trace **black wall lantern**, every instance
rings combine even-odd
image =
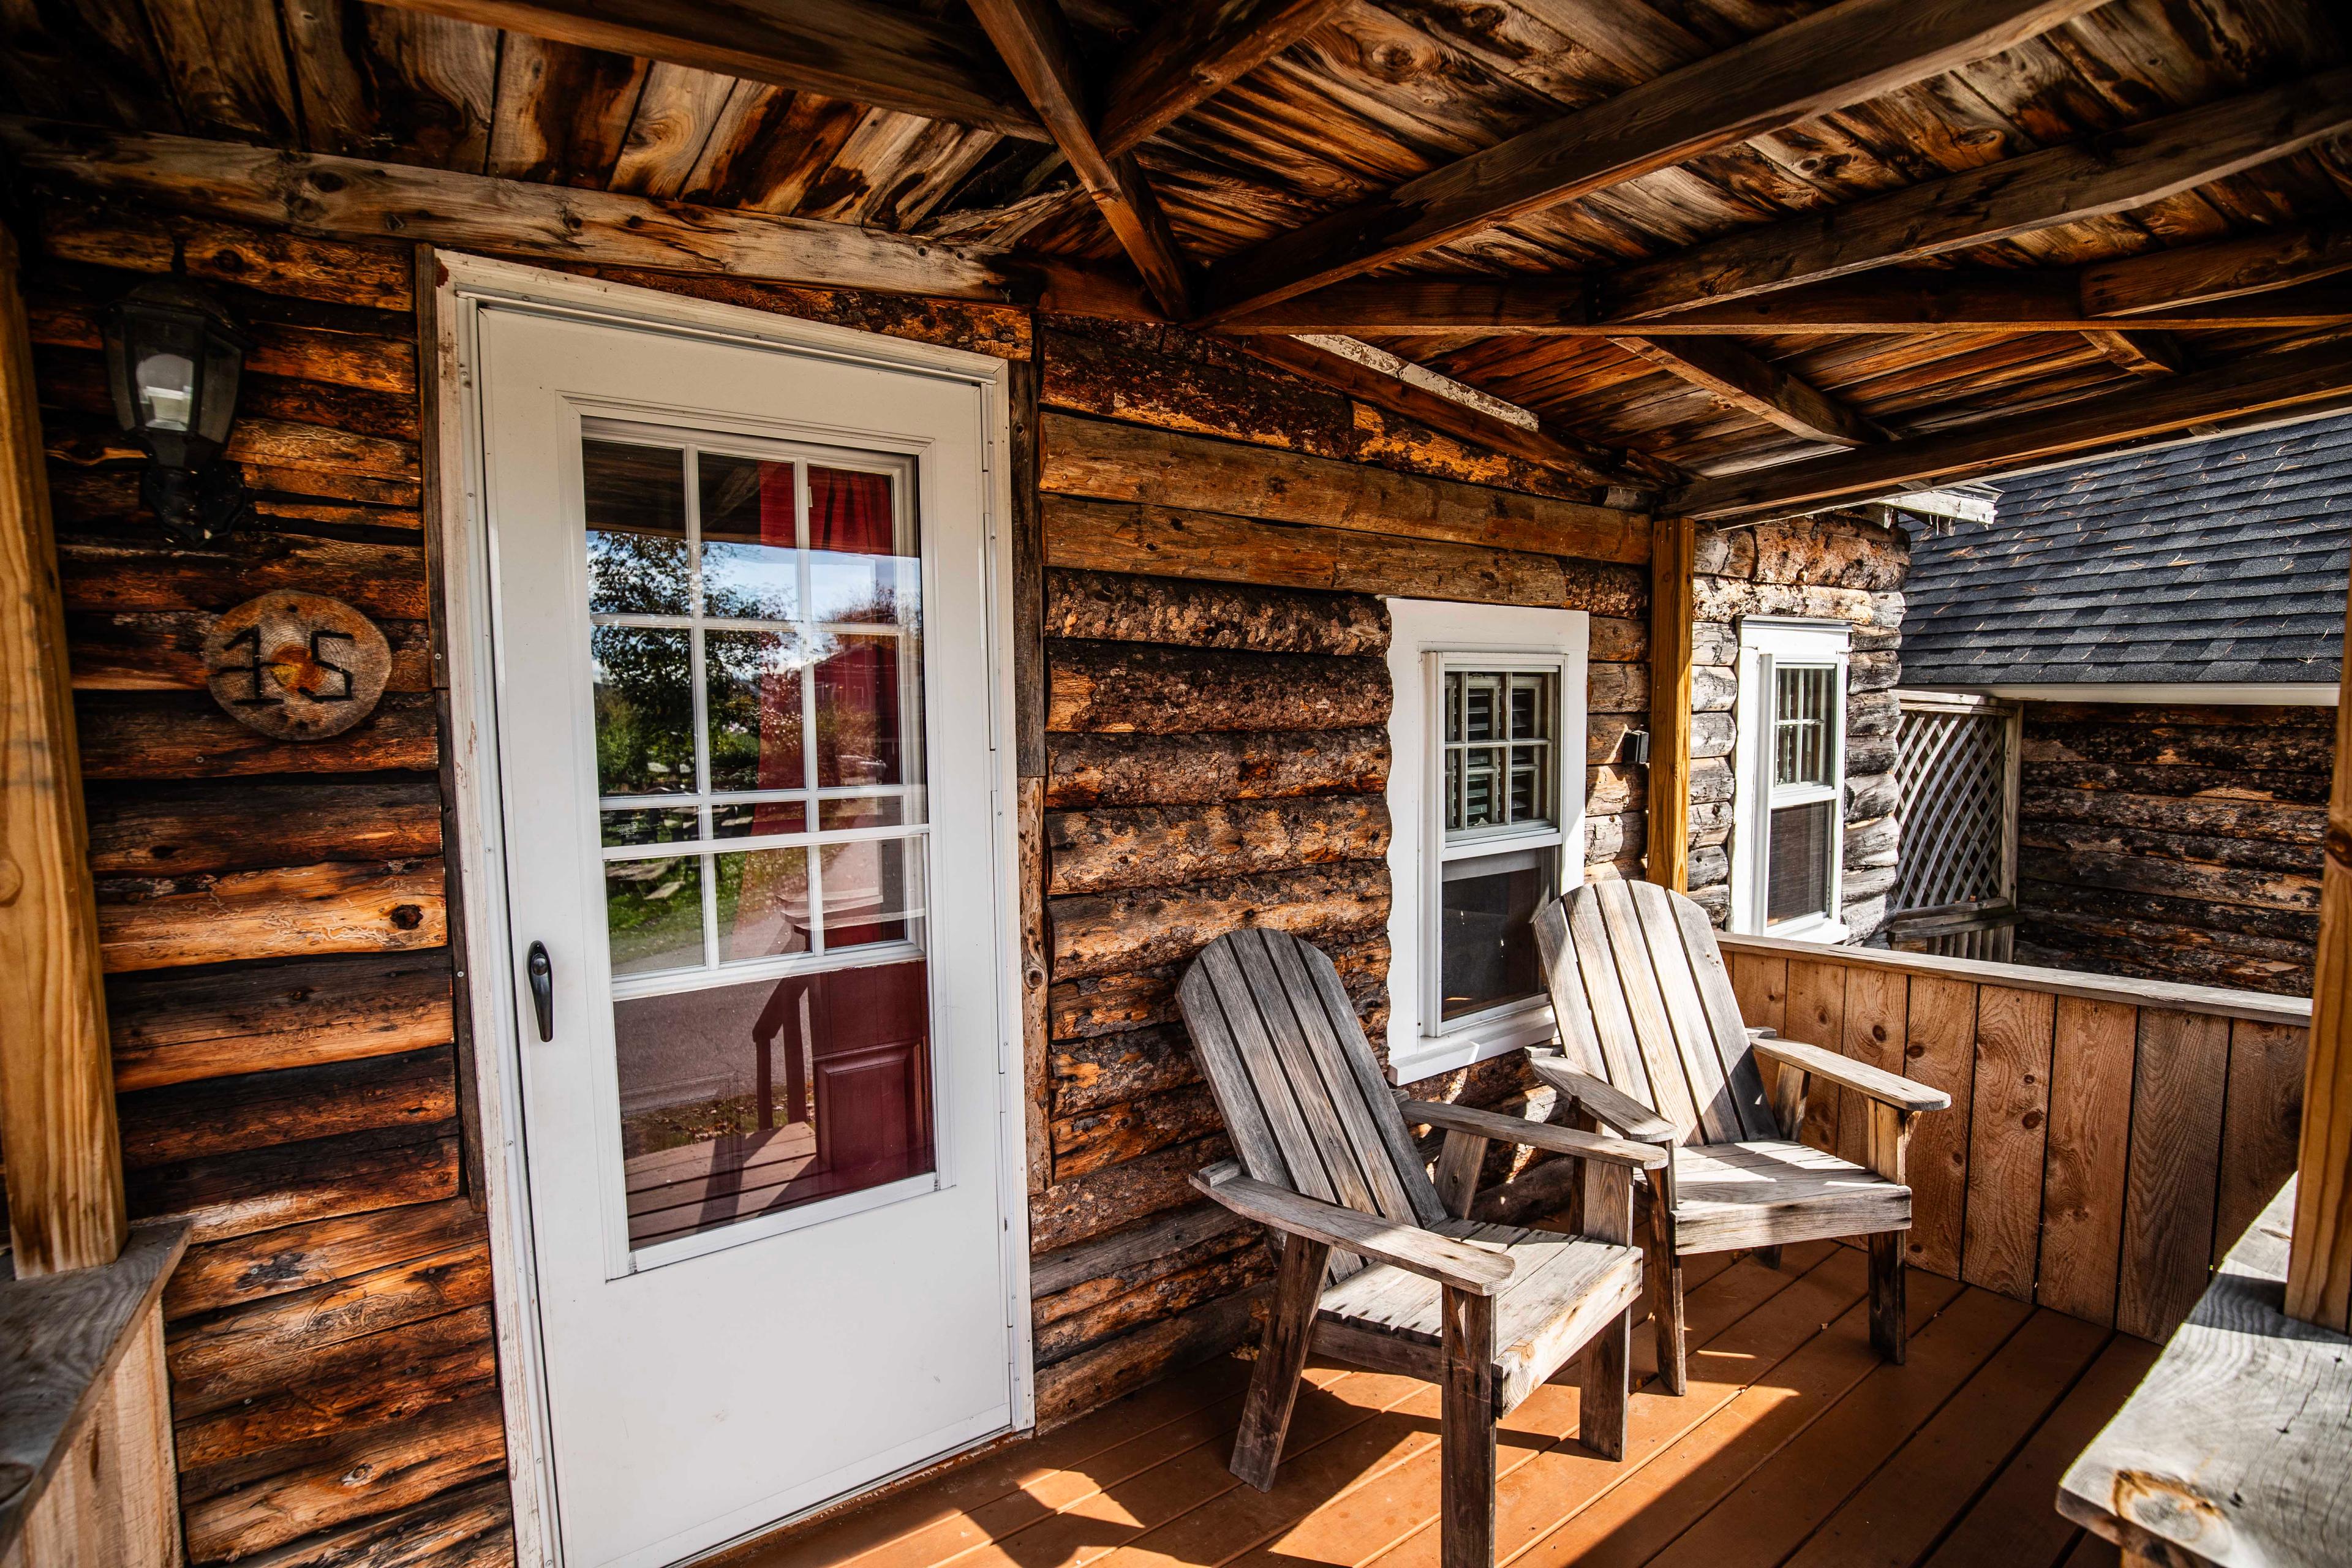
[[[138,286],[117,305],[104,331],[110,382],[118,421],[152,457],[142,482],[142,495],[173,536],[193,543],[222,539],[251,521],[252,508],[238,466],[221,458],[233,422],[246,341],[226,310],[203,292],[177,279],[161,279]]]

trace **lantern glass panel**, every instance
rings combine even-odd
[[[137,401],[136,413],[141,428],[151,432],[188,433],[195,429],[199,389],[196,370],[204,353],[205,332],[194,322],[149,317],[133,321],[131,340],[134,357],[133,381]]]
[[[215,447],[226,447],[235,413],[243,353],[236,343],[216,331],[206,331],[207,354],[203,361],[202,390],[196,411],[196,434]]]

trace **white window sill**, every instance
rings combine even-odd
[[[1389,1064],[1391,1079],[1401,1086],[1522,1050],[1530,1045],[1550,1043],[1558,1032],[1549,1003],[1538,1003],[1524,1011],[1472,1024],[1439,1036],[1420,1036],[1404,1051],[1391,1051]]]
[[[1843,921],[1822,919],[1809,923],[1792,922],[1769,926],[1759,934],[1773,938],[1815,942],[1826,945],[1841,944],[1851,936],[1851,929]]]

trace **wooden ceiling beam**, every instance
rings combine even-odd
[[[1130,150],[1289,47],[1341,8],[1349,0],[1176,0],[1130,48],[1106,83],[1097,136],[1105,154],[1115,157]]]
[[[1108,155],[1097,141],[1066,21],[1053,0],[970,0],[971,9],[1118,240],[1140,272],[1150,293],[1163,310],[1179,319],[1189,312],[1189,270],[1157,201],[1132,153]]]
[[[653,200],[615,193],[509,180],[444,170],[171,136],[128,133],[0,115],[0,155],[37,181],[66,183],[81,191],[147,200],[167,210],[336,237],[406,239],[506,256],[842,287],[946,298],[1039,304],[1046,309],[1132,320],[1160,319],[1127,276],[1056,258],[1036,258],[906,237],[851,225]]]
[[[2352,67],[2340,67],[2289,83],[2221,100],[2080,142],[2049,148],[1832,208],[1757,227],[1612,274],[1601,286],[1597,313],[1622,321],[1644,321],[1697,306],[1832,279],[2139,206],[2287,155],[2352,128]]]
[[[2158,377],[2179,374],[2184,365],[2179,344],[2168,335],[2152,331],[2088,330],[2081,335],[2104,356],[2134,375]]]
[[[1974,426],[1847,453],[1696,480],[1662,500],[1659,511],[1716,521],[1756,521],[1879,497],[1902,489],[1964,481],[2146,441],[2261,424],[2352,405],[2352,344],[2339,342],[2244,359],[2052,407],[2000,416]]]
[[[383,0],[393,6],[573,44],[982,128],[1026,140],[1048,141],[1047,131],[977,29],[861,0]]]
[[[2170,276],[2186,287],[2213,286],[2196,251],[2254,251],[2246,242],[2232,241],[2157,253],[2082,269],[1887,269],[1698,307],[1639,322],[1643,338],[1738,334],[1841,335],[1910,332],[2015,333],[2103,330],[2123,312],[2099,307],[2111,298],[2131,300],[2133,330],[2186,331],[2324,327],[2352,322],[2352,285],[2305,283],[2352,267],[2352,244],[2345,245],[2342,265],[2222,270],[2238,282],[2230,292],[2176,301],[2161,297]],[[1224,322],[1217,330],[1234,335],[1339,333],[1372,336],[1458,331],[1530,336],[1605,337],[1627,334],[1630,323],[1597,319],[1589,308],[1591,279],[1532,278],[1519,279],[1418,278],[1360,279],[1331,286]],[[2308,249],[2298,238],[2256,237],[2262,256]],[[2162,274],[2144,264],[2168,262]]]
[[[2237,238],[2150,252],[2088,266],[2077,274],[2079,293],[2085,311],[2101,316],[2142,316],[2150,312],[2231,301],[2352,271],[2352,220],[2272,229]]]
[[[1842,402],[1738,344],[1717,338],[1690,338],[1656,342],[1629,336],[1611,339],[1617,346],[1759,418],[1806,438],[1850,447],[1872,445],[1890,439],[1887,432]]]
[[[1252,338],[1244,346],[1256,357],[1370,405],[1450,436],[1561,472],[1583,483],[1653,491],[1676,475],[1653,462],[1629,468],[1626,455],[1538,426],[1531,429],[1402,380],[1320,346],[1284,337]]]
[[[1216,321],[1356,275],[1502,223],[1937,75],[2011,47],[2093,7],[2097,0],[1842,0],[1823,10],[1406,182],[1383,195],[1281,235],[1211,270],[1208,320]]]

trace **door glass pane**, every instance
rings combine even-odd
[[[1830,856],[1835,843],[1833,801],[1821,801],[1771,811],[1769,830],[1769,862],[1768,923],[1829,912]]]
[[[933,1170],[928,1029],[919,545],[905,469],[884,458],[841,461],[591,438],[583,448],[591,503],[591,614],[604,865],[630,1239],[635,1248]]]
[[[599,793],[604,795],[688,792],[696,788],[690,637],[685,631],[601,625],[591,631]]]
[[[614,1009],[630,1242],[639,1248],[813,1201],[933,1171],[926,965],[915,960],[617,1001]]]
[[[1445,868],[1441,912],[1442,1018],[1449,1020],[1539,994],[1543,986],[1532,924],[1536,912],[1552,895],[1551,854],[1538,850],[1451,863]]]
[[[597,612],[682,615],[690,607],[684,495],[684,454],[680,449],[593,440],[583,441],[583,487],[586,514],[591,609]]]

